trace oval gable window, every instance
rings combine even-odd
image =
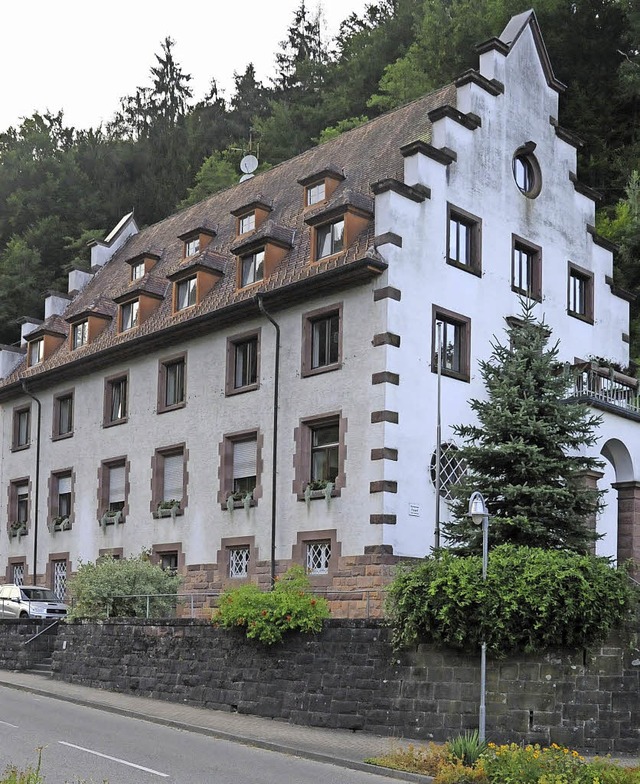
[[[533,153],[536,145],[532,142],[528,142],[527,144],[517,150],[513,158],[512,164],[513,176],[516,184],[521,193],[530,198],[534,198],[538,196],[540,192],[542,183],[540,167]]]

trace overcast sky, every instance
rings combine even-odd
[[[265,82],[274,72],[275,54],[288,29],[300,0],[171,0],[62,0],[4,0],[0,14],[0,132],[36,111],[64,109],[65,123],[82,129],[110,119],[118,107],[120,97],[134,93],[136,87],[149,85],[149,70],[164,38],[168,35],[176,41],[175,56],[185,72],[191,74],[195,99],[202,99],[213,77],[226,96],[230,96],[234,71],[243,72],[248,62],[253,62],[259,78]],[[332,35],[337,32],[340,22],[353,11],[362,12],[368,0],[321,0],[327,32]],[[307,0],[308,8],[317,9],[317,0]]]

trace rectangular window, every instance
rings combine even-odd
[[[250,546],[241,546],[239,547],[233,547],[229,548],[229,577],[233,579],[239,579],[248,577],[248,572],[250,557]]]
[[[31,411],[30,406],[14,409],[13,415],[13,438],[12,449],[16,450],[24,449],[30,446],[30,415]]]
[[[196,305],[197,301],[197,279],[194,275],[194,277],[181,281],[176,284],[176,310],[179,311]]]
[[[138,326],[139,308],[139,300],[135,300],[121,305],[121,331],[126,331]]]
[[[128,390],[128,379],[127,375],[105,380],[105,407],[104,426],[123,423],[127,420]]]
[[[184,356],[176,359],[160,363],[160,398],[158,410],[161,411],[181,406],[185,403],[185,361]]]
[[[71,514],[72,504],[72,498],[71,487],[72,481],[70,473],[62,475],[53,475],[53,483],[56,485],[54,502],[52,512],[53,517],[69,518]]]
[[[160,553],[159,554],[159,562],[162,569],[171,572],[176,573],[178,569],[178,555],[177,551],[165,551]]]
[[[447,263],[477,274],[481,273],[481,221],[475,216],[448,205]]]
[[[254,438],[242,441],[237,441],[233,443],[233,492],[245,495],[248,493],[252,493],[256,486],[257,464],[257,439]]]
[[[257,381],[257,359],[258,341],[256,336],[247,340],[238,342],[234,346],[235,361],[234,362],[234,389],[238,389],[249,386],[255,385]]]
[[[542,298],[541,275],[541,251],[539,247],[527,243],[514,237],[512,253],[512,290],[517,293],[540,302]]]
[[[157,450],[152,460],[152,490],[151,509],[155,517],[163,517],[169,515],[182,514],[187,503],[186,488],[186,476],[187,452],[184,445],[176,445]]]
[[[437,373],[440,361],[442,374],[466,381],[470,381],[470,319],[462,315],[441,309],[437,309],[434,305],[433,312],[432,337],[432,371]]]
[[[44,339],[40,339],[29,342],[29,366],[34,366],[42,362],[44,357]]]
[[[53,591],[61,602],[65,601],[67,576],[67,560],[52,560],[52,589]]]
[[[241,235],[246,233],[255,229],[255,212],[251,212],[239,218],[238,227],[238,233]]]
[[[25,567],[24,563],[16,563],[12,565],[12,583],[19,586],[24,585]]]
[[[15,508],[12,515],[16,522],[26,523],[28,521],[29,505],[29,491],[28,482],[16,484],[14,487],[15,495]]]
[[[263,279],[264,275],[264,267],[265,251],[263,250],[248,255],[241,258],[241,288],[250,285]]]
[[[131,265],[131,281],[140,280],[145,274],[145,266],[144,261],[140,261]]]
[[[57,439],[67,437],[73,434],[73,392],[67,392],[55,396],[53,403],[53,427],[52,438]]]
[[[306,195],[306,206],[310,206],[316,204],[325,200],[325,195],[326,191],[325,186],[325,180],[306,187],[305,193]]]
[[[110,465],[106,466],[108,474],[107,480],[108,482],[108,506],[107,511],[112,512],[123,511],[125,504],[125,463],[117,465]]]
[[[569,262],[568,275],[568,299],[567,306],[568,314],[575,317],[593,324],[593,274],[588,271]]]
[[[344,228],[344,219],[328,224],[320,226],[316,228],[316,260],[332,255],[343,250]]]
[[[194,255],[199,252],[200,248],[200,237],[198,236],[185,242],[185,256],[188,257]]]
[[[72,349],[76,349],[88,343],[88,319],[72,326]]]
[[[339,449],[339,423],[335,421],[316,425],[311,427],[311,463],[310,482],[330,482],[334,483],[339,469],[338,457]]]
[[[129,466],[126,455],[101,462],[98,472],[98,519],[102,526],[118,523],[123,523],[128,512],[127,501]]]
[[[337,363],[339,356],[339,317],[338,313],[333,313],[327,316],[313,320],[311,323],[311,367],[314,369]]]
[[[306,546],[306,567],[308,574],[315,575],[325,575],[329,573],[329,563],[331,555],[331,542],[327,540],[323,541],[308,542]]]

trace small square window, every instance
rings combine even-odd
[[[335,254],[343,250],[344,230],[344,220],[342,219],[332,223],[319,226],[316,229],[316,260]]]
[[[481,270],[481,223],[479,219],[472,215],[449,205],[448,210],[447,257],[447,263],[479,275]]]
[[[167,551],[159,553],[159,565],[163,570],[176,573],[178,569],[178,555],[177,551]]]
[[[195,276],[182,281],[181,281],[176,284],[176,312],[193,306],[197,304],[197,279]]]
[[[255,212],[251,212],[241,217],[238,220],[238,234],[242,235],[249,232],[255,230]]]
[[[139,301],[137,299],[121,305],[121,331],[127,331],[137,326],[139,322]]]
[[[233,547],[229,548],[229,577],[233,579],[239,579],[246,578],[248,574],[250,558],[250,546],[241,546],[239,547]]]
[[[245,287],[262,280],[264,276],[264,269],[265,251],[263,250],[241,257],[241,287]]]
[[[88,319],[72,326],[72,351],[88,343]]]
[[[541,274],[541,251],[539,247],[528,244],[514,237],[512,255],[512,290],[521,295],[538,301],[542,301]]]
[[[331,556],[331,542],[327,540],[323,541],[307,542],[306,547],[306,568],[309,575],[325,575],[329,573],[329,564]]]
[[[200,248],[200,238],[201,237],[197,236],[185,242],[185,256],[188,257],[194,255],[199,252]]]
[[[310,206],[316,204],[325,200],[326,189],[325,186],[325,180],[306,187],[305,194],[306,192],[306,206]]]
[[[31,410],[30,406],[24,406],[13,410],[13,438],[12,449],[16,450],[24,449],[30,446],[30,418]]]
[[[466,381],[470,381],[470,319],[461,315],[433,307],[432,340],[432,371],[437,373],[439,360],[441,360],[441,370],[442,374]]]
[[[159,368],[158,409],[159,413],[176,408],[181,407],[185,404],[186,396],[185,378],[186,364],[185,355],[178,357],[160,361]]]
[[[34,366],[42,362],[44,358],[44,339],[41,338],[36,340],[29,342],[29,366]]]
[[[105,393],[104,426],[119,424],[126,422],[128,414],[128,376],[119,376],[105,380]]]
[[[568,314],[585,321],[589,323],[593,323],[593,274],[569,262],[568,279],[568,293],[567,308]]]
[[[131,281],[135,281],[140,279],[144,277],[145,273],[145,265],[144,261],[140,261],[131,265]]]
[[[74,399],[73,392],[65,392],[54,397],[53,406],[53,425],[52,438],[57,439],[67,437],[73,434],[73,401]]]

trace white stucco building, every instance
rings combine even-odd
[[[612,285],[612,249],[593,231],[595,194],[576,178],[576,140],[558,125],[558,99],[563,87],[554,76],[533,12],[516,16],[499,36],[480,47],[480,66],[449,85],[141,231],[130,214],[92,252],[92,272],[71,272],[68,293],[49,296],[43,324],[25,318],[22,348],[4,348],[0,354],[2,425],[1,485],[6,491],[0,554],[6,581],[45,582],[60,591],[79,563],[106,553],[129,555],[148,547],[157,559],[184,572],[186,591],[215,590],[235,579],[268,579],[294,561],[306,565],[318,586],[333,590],[335,611],[357,615],[371,610],[397,556],[425,556],[434,544],[436,511],[433,463],[436,448],[437,322],[445,343],[442,382],[442,493],[456,468],[452,425],[469,421],[468,399],[484,394],[477,361],[490,355],[493,336],[503,337],[506,320],[520,314],[519,296],[529,295],[559,341],[562,362],[584,363],[576,391],[603,412],[597,449],[608,467],[597,481],[607,490],[607,508],[599,520],[601,553],[640,560],[640,446],[636,380],[587,360],[598,356],[623,366],[628,362],[628,297]]]

